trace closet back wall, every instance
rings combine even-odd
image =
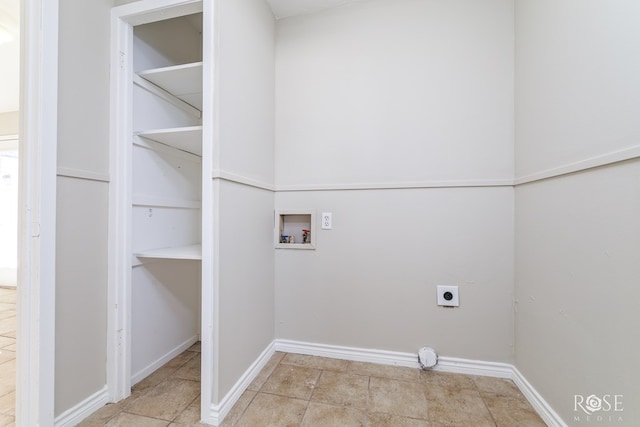
[[[513,318],[511,304],[513,280],[513,190],[509,185],[513,175],[513,2],[506,0],[407,1],[375,0],[278,21],[276,65],[276,186],[280,190],[276,196],[276,209],[313,209],[333,212],[334,230],[318,230],[316,251],[276,250],[276,333],[278,338],[351,346],[412,352],[424,345],[433,345],[443,355],[497,361],[512,360]],[[461,306],[457,310],[436,307],[436,284],[460,285]]]

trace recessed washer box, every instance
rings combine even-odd
[[[458,286],[437,286],[437,303],[439,306],[452,307],[459,307],[459,299]]]
[[[276,222],[275,227],[275,247],[278,249],[315,249],[316,236],[315,215],[315,210],[281,210],[276,212],[275,218]]]

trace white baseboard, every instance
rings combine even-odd
[[[85,419],[93,413],[106,405],[109,401],[108,387],[107,389],[106,385],[103,389],[95,393],[73,407],[64,412],[55,418],[54,423],[54,427],[70,427],[75,426]]]
[[[340,359],[346,360],[415,368],[420,369],[417,354],[380,350],[367,349],[276,339],[263,352],[238,381],[231,390],[218,405],[213,405],[210,410],[210,417],[202,422],[214,425],[219,425],[249,385],[276,351]],[[434,371],[512,379],[516,385],[544,421],[551,427],[566,427],[567,425],[513,365],[505,363],[493,362],[447,357],[439,357]]]
[[[188,339],[143,369],[132,375],[131,382],[132,386],[138,383],[177,356],[186,350],[200,339],[197,335]]]
[[[556,427],[567,427],[567,425],[526,379],[514,365],[513,368],[513,376],[511,378],[529,402],[547,425]]]
[[[245,372],[231,389],[218,404],[212,405],[209,412],[209,416],[205,419],[203,418],[202,422],[216,426],[220,425],[226,416],[247,388],[265,366],[275,352],[275,341],[268,346]]]

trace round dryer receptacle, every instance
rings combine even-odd
[[[418,352],[418,357],[420,365],[422,369],[428,369],[432,368],[437,365],[438,357],[436,352],[433,348],[427,347],[422,347]]]

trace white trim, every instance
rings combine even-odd
[[[202,422],[217,426],[221,424],[224,419],[247,388],[265,366],[275,352],[276,340],[269,345],[245,372],[224,397],[219,404],[210,406],[208,416],[203,418]]]
[[[108,173],[102,173],[73,168],[59,167],[57,169],[57,175],[70,178],[74,178],[86,180],[98,181],[107,183],[110,182],[110,177]]]
[[[133,133],[130,117],[132,113],[132,61],[133,29],[117,12],[122,9],[113,8],[111,15],[111,49],[110,137],[110,164],[109,221],[108,262],[109,268],[108,277],[107,360],[107,384],[110,400],[116,402],[131,395],[131,362],[130,358],[131,338],[130,312],[131,290],[129,285],[131,278],[131,261],[130,224],[131,190],[127,184],[131,181],[131,164],[132,150],[131,137]]]
[[[134,194],[132,197],[132,206],[164,207],[170,208],[191,209],[200,209],[201,205],[200,201],[177,199],[173,199],[162,197],[158,197],[141,194]]]
[[[199,337],[197,335],[188,339],[164,355],[141,370],[133,374],[131,380],[132,385],[134,385],[141,381],[148,376],[185,351],[198,341]]]
[[[93,413],[106,405],[109,401],[109,394],[106,385],[103,389],[95,393],[61,414],[55,418],[55,427],[68,427],[75,426]]]
[[[219,351],[218,318],[220,310],[218,306],[219,272],[218,264],[219,254],[218,245],[219,214],[217,209],[219,204],[214,202],[219,194],[219,189],[211,178],[216,151],[219,144],[219,117],[217,97],[218,93],[218,63],[217,48],[219,27],[217,10],[218,0],[202,0],[203,22],[202,45],[203,78],[202,129],[202,186],[201,217],[206,219],[201,222],[202,253],[201,270],[201,310],[200,315],[201,355],[201,417],[205,417],[214,401],[214,387],[218,388],[218,359]]]
[[[507,179],[455,180],[414,181],[382,182],[360,183],[313,184],[275,185],[275,191],[280,192],[307,191],[327,191],[350,190],[366,190],[389,189],[409,189],[432,188],[483,187],[506,187],[513,186],[513,179],[507,178]]]
[[[269,191],[274,191],[276,190],[274,185],[263,181],[251,178],[235,173],[222,170],[214,170],[212,174],[212,179],[219,179],[249,186]]]
[[[615,163],[638,158],[640,157],[640,145],[636,145],[624,149],[592,157],[563,165],[553,168],[518,177],[514,181],[514,185],[516,186],[541,180],[558,177],[564,175],[604,166]]]
[[[512,368],[512,376],[511,378],[525,397],[548,426],[568,427],[567,425],[562,419],[525,378],[514,365]]]
[[[17,311],[17,340],[16,392],[16,426],[51,426],[54,422],[55,326],[55,285],[56,189],[58,86],[58,0],[23,0],[21,4],[21,42],[20,133],[19,226],[18,250],[19,264]]]

